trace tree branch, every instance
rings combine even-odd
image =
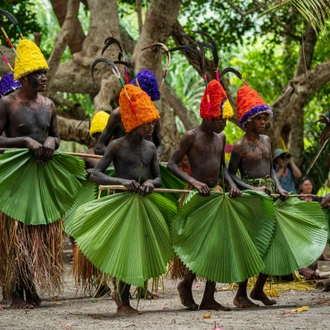
[[[52,53],[48,61],[49,69],[47,77],[47,88],[48,94],[53,80],[56,72],[59,66],[62,55],[68,43],[71,39],[74,33],[77,20],[77,17],[79,8],[80,0],[69,0],[67,8],[67,14],[63,25],[61,30],[56,38],[55,45]]]

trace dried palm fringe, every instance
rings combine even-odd
[[[1,258],[0,269],[0,284],[3,285],[3,295],[11,295],[14,290],[14,285],[20,281],[27,289],[33,283],[46,293],[53,294],[61,290],[62,282],[63,263],[62,252],[62,220],[49,225],[27,226],[11,218],[0,212],[0,254]]]
[[[178,256],[175,256],[170,262],[168,266],[168,270],[167,274],[169,275],[172,280],[183,279],[187,279],[192,276],[192,272],[187,268]],[[179,208],[181,208],[187,196],[187,194],[182,194],[178,202]],[[222,192],[223,192],[223,190],[218,184],[217,186],[211,189],[211,191]],[[194,189],[190,184],[187,184],[184,188],[185,190],[189,190]]]
[[[62,219],[56,222],[48,225],[31,225],[27,226],[19,222],[16,228],[16,245],[17,257],[16,261],[19,273],[24,285],[28,287],[33,283],[45,292],[51,295],[61,291],[62,285],[63,262]]]
[[[18,271],[17,266],[15,262],[16,256],[16,229],[18,222],[10,218],[0,211],[0,284],[2,288],[3,297],[10,297],[13,293],[15,284],[18,279]]]
[[[109,287],[112,280],[112,276],[106,274],[97,269],[82,253],[78,246],[76,244],[74,250],[74,255],[72,269],[73,275],[75,280],[76,288],[77,286],[77,291],[81,290],[84,295],[88,294],[89,295],[94,295],[93,291],[97,290],[96,291],[103,286],[105,287]]]

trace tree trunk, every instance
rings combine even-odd
[[[74,33],[71,39],[68,44],[69,47],[72,54],[80,52],[82,48],[82,44],[85,37],[82,27],[78,19],[78,17],[74,17],[76,21],[74,29]],[[68,4],[66,0],[50,0],[52,7],[57,18],[60,26],[62,27],[64,23],[66,15],[67,9],[67,4]]]

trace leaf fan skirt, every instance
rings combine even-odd
[[[69,229],[83,254],[102,272],[110,274],[127,283],[138,286],[143,286],[145,281],[150,278],[159,276],[165,273],[167,264],[173,256],[173,251],[171,243],[168,224],[176,213],[176,206],[161,195],[154,193],[144,197],[128,192],[124,192],[104,197],[83,205],[76,210],[73,221]]]
[[[323,251],[326,245],[328,236],[328,229],[324,213],[318,202],[308,202],[302,201],[296,198],[290,198],[285,201],[277,200],[274,204],[276,219],[276,223],[274,235],[270,246],[264,258],[265,267],[263,273],[271,275],[287,275],[301,268],[306,267],[319,258]]]
[[[7,150],[0,158],[0,210],[10,217],[19,221],[27,225],[44,225],[58,221],[73,204],[77,195],[80,192],[81,184],[78,179],[84,179],[85,174],[84,163],[81,159],[65,154],[59,152],[55,152],[51,160],[45,165],[36,162],[32,151],[28,149]]]
[[[91,201],[95,200],[97,197],[97,191],[98,185],[90,180],[89,178],[85,178],[87,179],[81,182],[82,186],[80,191],[73,205],[66,214],[64,224],[64,230],[67,234],[71,235],[71,234],[68,230],[71,226],[71,224],[74,218],[74,214],[76,209],[82,205]]]
[[[213,192],[207,197],[203,197],[194,192],[190,193],[174,219],[172,226],[172,239],[175,252],[189,269],[198,275],[211,281],[225,283],[239,282],[257,274],[264,268],[262,256],[267,250],[273,234],[274,224],[274,210],[271,199],[267,195],[251,191],[245,191],[240,198],[233,199],[226,194]]]

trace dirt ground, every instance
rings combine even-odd
[[[217,284],[216,298],[218,302],[233,309],[229,312],[213,311],[188,311],[181,304],[176,289],[177,283],[166,278],[164,282],[164,291],[159,292],[160,298],[156,300],[140,300],[138,309],[144,313],[138,316],[124,317],[116,315],[116,306],[110,297],[95,299],[77,294],[70,270],[70,266],[66,263],[65,284],[63,293],[56,297],[45,297],[41,307],[31,310],[12,310],[4,306],[0,310],[0,329],[21,330],[49,330],[65,329],[80,330],[125,329],[162,329],[166,330],[197,329],[213,330],[215,325],[219,328],[225,330],[236,329],[240,330],[273,329],[330,329],[330,292],[310,291],[298,291],[294,286],[292,290],[280,291],[277,299],[277,305],[267,307],[263,306],[249,310],[239,309],[233,305],[233,299],[235,295],[235,290],[220,290],[224,285]],[[204,282],[197,282],[192,289],[197,303],[201,300],[204,288]],[[330,262],[319,262],[319,268],[323,271],[330,271]],[[310,306],[306,311],[294,311],[303,306]],[[132,299],[133,308],[138,304],[137,299]]]

